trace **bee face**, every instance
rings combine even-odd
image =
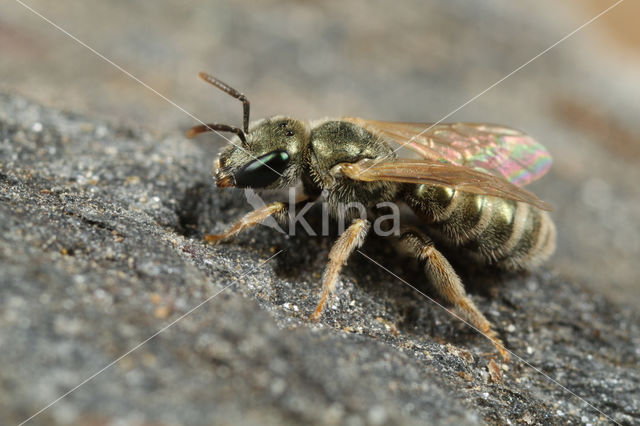
[[[308,144],[309,134],[307,127],[303,122],[285,117],[275,117],[258,121],[251,126],[246,137],[246,143],[241,143],[240,139],[236,137],[234,143],[221,152],[216,162],[216,183],[218,187],[263,188],[283,188],[294,185],[300,177],[306,148]]]

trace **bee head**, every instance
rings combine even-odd
[[[229,145],[220,154],[215,163],[216,183],[218,187],[263,188],[283,188],[295,185],[302,171],[304,150],[309,140],[309,130],[303,122],[285,117],[275,117],[258,121],[249,126],[249,117],[250,105],[248,99],[242,94],[221,81],[205,73],[200,73],[201,78],[243,102],[243,129],[224,124],[205,124],[191,128],[186,135],[190,137],[209,131],[217,131],[230,132],[235,134]]]
[[[275,117],[258,121],[251,126],[247,135],[245,144],[239,144],[241,141],[239,137],[223,150],[219,155],[215,165],[216,171],[216,184],[220,187],[234,186],[244,188],[283,188],[295,185],[300,176],[302,169],[304,151],[309,137],[307,126],[301,121],[283,117]]]

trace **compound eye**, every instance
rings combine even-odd
[[[290,157],[287,151],[281,150],[276,150],[261,156],[246,165],[235,174],[235,181],[237,187],[263,188],[268,186],[275,182],[282,175],[289,163]]]

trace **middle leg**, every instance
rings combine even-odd
[[[329,254],[329,262],[324,272],[322,282],[322,293],[321,298],[314,313],[311,315],[311,319],[317,321],[321,315],[327,298],[334,290],[342,266],[345,265],[348,258],[353,251],[363,243],[371,224],[366,220],[356,219],[344,232],[335,243]]]

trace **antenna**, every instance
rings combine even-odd
[[[243,129],[245,134],[248,133],[248,129],[250,113],[250,105],[249,101],[246,96],[230,86],[218,79],[204,72],[200,72],[199,77],[223,91],[233,97],[239,100],[243,103]]]

